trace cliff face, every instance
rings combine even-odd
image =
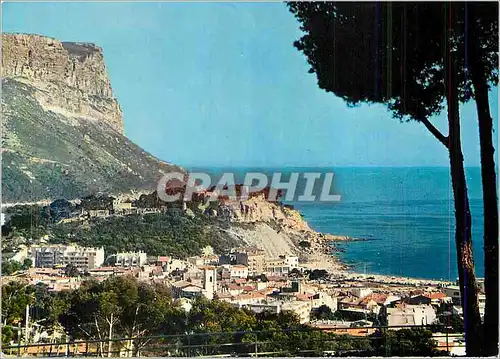
[[[102,49],[92,44],[80,43],[61,42],[51,38],[36,35],[20,34],[3,34],[2,39],[2,77],[9,77],[31,85],[36,89],[34,96],[43,108],[68,117],[83,118],[102,121],[119,133],[123,133],[122,113],[119,104],[113,95],[104,60]]]
[[[276,257],[287,254],[298,255],[302,261],[317,261],[317,255],[327,255],[320,260],[328,259],[332,249],[327,243],[336,240],[345,240],[345,237],[315,232],[302,217],[300,213],[294,209],[275,202],[269,202],[262,196],[256,196],[244,201],[223,201],[216,210],[212,208],[205,210],[207,214],[218,219],[224,223],[230,223],[229,227],[220,229],[234,241],[244,245],[253,246],[264,250],[269,257]]]
[[[99,192],[114,194],[138,190],[154,190],[158,180],[163,174],[173,170],[183,171],[178,167],[159,160],[123,136],[123,125],[121,109],[113,95],[101,48],[91,44],[65,43],[49,38],[36,35],[19,35],[3,34],[2,60],[2,195],[4,202],[25,202],[63,198],[72,199]]]

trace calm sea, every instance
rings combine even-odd
[[[457,279],[456,256],[454,240],[454,216],[453,201],[449,169],[432,167],[416,168],[363,167],[359,168],[291,168],[276,170],[283,173],[296,172],[331,172],[335,173],[333,193],[342,195],[342,200],[336,203],[306,202],[291,202],[303,215],[313,229],[323,232],[359,238],[364,238],[369,240],[344,243],[339,246],[345,251],[338,254],[343,261],[359,272],[426,278],[453,280]],[[472,229],[477,276],[483,276],[483,228],[480,168],[469,168],[466,170],[473,223]],[[263,171],[262,169],[224,168],[212,168],[210,172],[216,177],[219,173],[226,171],[235,171],[237,181],[241,181],[245,171]],[[270,173],[275,170],[266,168],[265,172]]]

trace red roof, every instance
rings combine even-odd
[[[444,293],[440,292],[431,292],[429,293],[425,293],[424,296],[431,299],[442,299],[447,297]]]
[[[307,301],[311,300],[311,299],[313,295],[311,294],[296,294],[296,298],[301,301]]]

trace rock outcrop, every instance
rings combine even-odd
[[[61,42],[52,38],[28,34],[2,34],[2,78],[13,78],[19,81],[32,85],[36,90],[33,95],[44,109],[69,117],[82,118],[101,121],[119,133],[123,133],[123,127],[122,112],[118,103],[114,97],[108,76],[104,59],[102,49],[94,44],[84,43]]]
[[[158,180],[163,174],[173,170],[183,172],[181,168],[158,159],[133,143],[123,135],[122,113],[112,91],[101,49],[95,45],[78,43],[64,43],[51,38],[35,35],[3,34],[2,65],[2,197],[4,203],[78,198],[99,192],[110,194],[124,193],[133,190],[154,190]]]
[[[298,255],[303,262],[329,261],[330,255],[334,248],[329,244],[333,241],[346,240],[347,237],[315,232],[303,218],[298,210],[280,203],[267,201],[263,195],[253,197],[243,201],[232,201],[226,200],[219,204],[216,210],[208,209],[205,214],[214,217],[225,223],[229,223],[229,227],[222,230],[234,240],[239,242],[243,245],[256,247],[265,251],[267,256],[272,257],[288,254]],[[324,262],[319,266],[324,268]]]

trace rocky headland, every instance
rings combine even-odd
[[[31,202],[61,198],[72,199],[95,193],[116,193],[154,189],[160,177],[171,170],[184,171],[179,167],[158,159],[129,140],[124,134],[123,118],[119,103],[113,94],[102,49],[94,44],[65,42],[43,36],[28,34],[2,34],[2,195],[4,203]]]

